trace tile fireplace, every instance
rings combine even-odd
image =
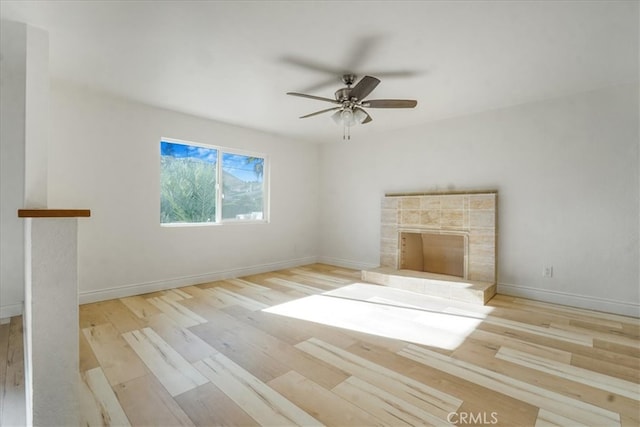
[[[497,191],[478,191],[474,192],[463,192],[387,195],[382,199],[381,214],[380,269],[370,272],[366,278],[373,282],[381,270],[407,278],[414,277],[431,282],[417,288],[430,287],[435,280],[440,284],[450,283],[454,287],[469,287],[480,286],[490,290],[481,297],[484,303],[495,294],[496,275],[497,207]],[[384,279],[380,285],[398,281]],[[411,284],[411,290],[417,287]],[[407,282],[418,283],[408,279]],[[363,272],[364,279],[367,272]]]

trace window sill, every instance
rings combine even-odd
[[[245,225],[256,224],[268,224],[270,220],[226,220],[222,222],[212,222],[190,223],[161,223],[160,226],[167,228],[196,227],[216,227],[228,225],[240,225],[247,224]]]

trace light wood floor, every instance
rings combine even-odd
[[[81,401],[83,425],[125,425],[154,426],[333,425],[337,426],[468,425],[545,426],[549,425],[636,426],[640,425],[640,320],[497,295],[486,307],[449,302],[359,282],[359,272],[320,264],[80,306],[80,365],[83,391]],[[18,318],[0,328],[0,391],[16,388],[17,366],[14,353],[21,332]]]
[[[23,426],[25,423],[25,399],[24,376],[24,362],[22,316],[11,318],[9,322],[4,324],[0,324],[0,426]]]

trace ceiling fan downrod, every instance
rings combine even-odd
[[[350,87],[355,81],[357,76],[355,74],[347,73],[349,74],[345,74],[342,76],[342,80],[346,86]]]

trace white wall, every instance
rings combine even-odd
[[[79,275],[80,301],[84,302],[143,292],[172,286],[204,282],[218,278],[269,270],[315,261],[318,250],[318,146],[142,105],[58,83],[51,86],[52,121],[49,157],[49,200],[52,207],[91,208],[92,218],[79,221]],[[194,227],[161,227],[159,223],[159,140],[166,137],[265,153],[271,161],[270,224],[240,224]]]
[[[26,51],[27,49],[26,65],[25,112],[25,174],[24,207],[29,208],[44,208],[48,207],[47,183],[49,118],[49,40],[47,31],[27,26]]]
[[[498,292],[639,316],[639,190],[638,85],[634,84],[600,90],[570,97],[540,102],[448,120],[359,140],[357,128],[353,129],[351,142],[324,145],[321,149],[321,260],[348,266],[363,267],[379,265],[380,199],[385,193],[414,192],[454,189],[495,189],[499,190]],[[376,120],[393,120],[393,113],[376,110]],[[544,265],[553,265],[554,275],[551,279],[541,277]]]
[[[47,184],[46,180],[48,117],[48,34],[44,31],[21,23],[2,20],[0,27],[0,93],[0,189],[0,319],[21,314],[24,297],[24,221],[16,216],[19,208],[41,208],[47,206]]]
[[[24,201],[24,147],[26,64],[26,25],[2,20],[0,42],[0,89],[2,96],[0,96],[0,318],[10,317],[21,313],[24,294],[23,286],[24,280],[24,232],[23,221],[17,217],[17,209],[22,208]]]

